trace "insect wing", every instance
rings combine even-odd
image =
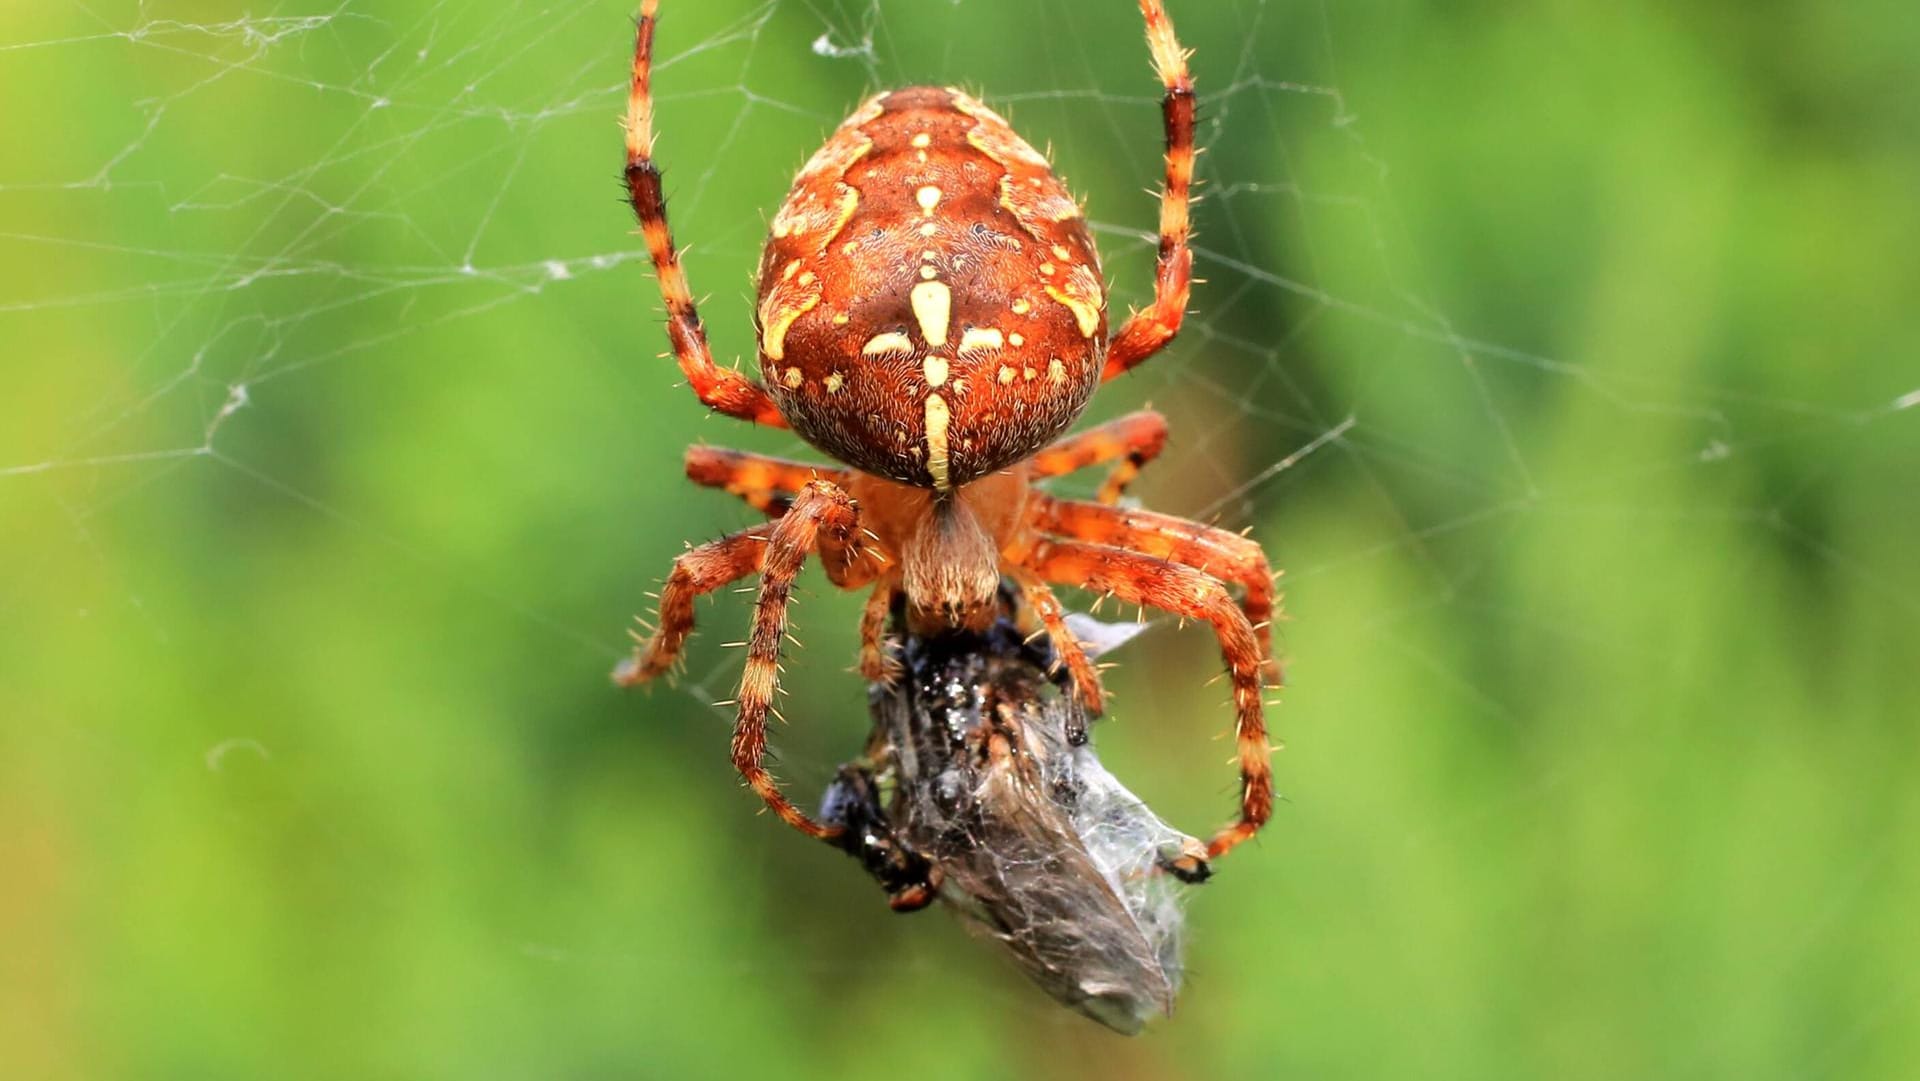
[[[896,900],[934,892],[972,931],[1000,943],[1019,968],[1057,1000],[1120,1032],[1137,1033],[1150,1018],[1170,1013],[1180,982],[1183,926],[1179,880],[1161,870],[1200,848],[1198,842],[1166,825],[1102,766],[1085,737],[1085,717],[1047,675],[1053,661],[1044,646],[1035,651],[1004,619],[988,635],[906,640],[907,677],[894,686],[873,688],[874,735],[865,764],[845,767],[829,796],[828,817],[859,824],[845,842]],[[926,869],[923,883],[904,879],[915,867]]]

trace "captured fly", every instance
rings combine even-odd
[[[1086,716],[1065,690],[1046,639],[1027,640],[1004,611],[987,633],[904,638],[904,677],[869,691],[874,727],[864,758],[842,766],[824,801],[823,819],[847,827],[839,842],[881,883],[896,910],[913,911],[938,898],[978,934],[1000,942],[1023,971],[1055,999],[1118,1031],[1136,1034],[1151,1017],[1170,1014],[1182,975],[1182,884],[1206,878],[1205,845],[1167,825],[1100,764],[1087,738]],[[1073,629],[1090,652],[1120,645],[1136,628],[1075,616]]]

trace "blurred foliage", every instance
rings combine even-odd
[[[1154,403],[1174,419],[1176,444],[1138,489],[1152,507],[1252,527],[1290,573],[1281,812],[1260,843],[1230,858],[1192,904],[1191,982],[1178,1017],[1129,1042],[1056,1008],[941,915],[894,917],[849,860],[756,814],[724,755],[742,599],[711,604],[683,683],[624,698],[606,685],[628,621],[682,544],[741,526],[746,510],[678,479],[679,448],[696,439],[796,454],[792,439],[705,417],[667,364],[651,286],[614,179],[629,28],[621,6],[353,4],[249,15],[238,3],[121,1],[0,11],[0,95],[13,104],[0,176],[0,714],[0,1060],[8,1077],[1102,1076],[1911,1078],[1920,1068],[1920,823],[1913,664],[1920,655],[1920,412],[1893,405],[1920,386],[1920,103],[1911,81],[1920,28],[1910,3],[1510,5],[1173,0],[1204,94],[1198,313],[1174,350],[1099,396],[1095,417]],[[1089,200],[1121,304],[1146,298],[1158,141],[1154,89],[1131,5],[1063,0],[665,3],[660,152],[718,353],[752,355],[747,273],[790,172],[862,93],[884,83],[949,80],[987,91]],[[1127,650],[1099,742],[1109,763],[1174,822],[1201,832],[1232,806],[1215,657],[1204,633],[1164,625]],[[814,576],[799,606],[782,771],[808,801],[865,730],[863,689],[849,667],[857,605]]]

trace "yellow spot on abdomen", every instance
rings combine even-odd
[[[1000,331],[994,328],[968,327],[963,333],[958,349],[962,353],[979,350],[996,350],[1002,348],[1004,340]]]
[[[816,291],[794,299],[791,289],[783,286],[768,295],[761,307],[762,339],[762,350],[769,359],[777,361],[784,358],[784,337],[794,321],[819,303],[821,295]]]
[[[1098,329],[1100,314],[1098,298],[1090,299],[1086,296],[1063,290],[1048,284],[1044,289],[1051,298],[1069,308],[1083,337],[1091,338]]]
[[[948,433],[951,417],[948,403],[938,394],[930,394],[925,401],[925,423],[928,470],[938,490],[944,491],[950,488]]]
[[[915,194],[916,201],[924,213],[930,216],[942,197],[941,189],[933,185],[928,185],[918,188]]]
[[[937,347],[946,344],[951,302],[951,292],[946,284],[935,281],[925,281],[914,286],[910,294],[910,303],[923,337],[929,345]]]
[[[913,348],[911,341],[905,334],[897,331],[889,331],[875,335],[866,342],[862,349],[864,355],[875,356],[898,352],[911,352]]]

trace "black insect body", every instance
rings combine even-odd
[[[937,896],[974,931],[1003,945],[1021,969],[1054,998],[1113,1029],[1130,1034],[1172,1008],[1182,975],[1181,883],[1202,880],[1208,872],[1204,844],[1167,826],[1100,764],[1087,738],[1085,714],[1065,688],[1069,677],[1048,675],[1057,667],[1044,637],[1030,643],[1004,613],[985,633],[904,638],[905,676],[891,684],[875,683],[869,697],[875,728],[864,759],[843,766],[825,798],[823,821],[847,827],[836,843],[855,856],[886,890],[896,910],[923,908]],[[1075,618],[1082,643],[1113,642],[1130,631]]]

